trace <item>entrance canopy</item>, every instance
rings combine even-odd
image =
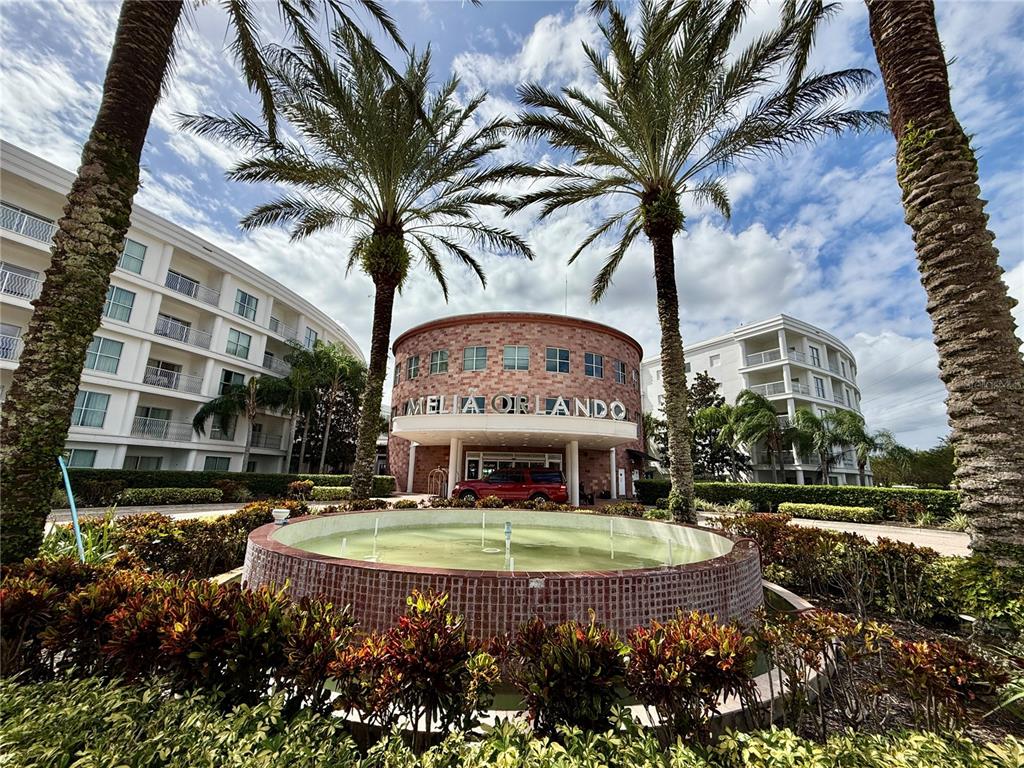
[[[637,439],[638,432],[636,423],[623,420],[529,414],[429,414],[400,416],[392,419],[392,435],[423,445],[449,445],[452,439],[459,439],[466,445],[478,445],[561,449],[567,441],[578,441],[580,449],[609,449]]]

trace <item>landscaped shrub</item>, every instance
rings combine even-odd
[[[338,501],[350,499],[352,494],[351,487],[345,486],[314,486],[310,492],[310,498],[315,501]]]
[[[608,728],[612,708],[619,696],[619,689],[624,682],[627,648],[612,631],[599,625],[592,619],[587,625],[572,621],[548,627],[539,618],[527,623],[516,632],[513,641],[502,649],[502,664],[506,678],[519,690],[536,732],[551,735],[561,724],[597,731]]]
[[[778,505],[777,512],[795,517],[824,520],[869,523],[879,522],[884,519],[883,513],[872,507],[852,507],[790,502],[783,502]]]
[[[223,492],[218,488],[181,488],[164,487],[160,488],[127,488],[119,494],[118,501],[119,505],[128,506],[186,504],[216,503],[222,500]]]
[[[666,498],[666,505],[671,486],[671,481],[667,478],[658,478],[654,479],[636,479],[633,484],[638,501],[646,505],[654,505],[658,499]]]
[[[695,612],[664,623],[654,622],[648,627],[638,627],[629,634],[630,651],[625,683],[640,703],[658,713],[667,743],[673,743],[677,737],[706,739],[710,719],[718,713],[719,697],[726,695],[749,697],[752,691],[755,651],[752,638],[733,625],[719,625],[712,617]]]
[[[347,510],[354,511],[363,511],[381,509],[387,509],[389,504],[385,500],[373,498],[374,499],[351,499],[343,505]]]
[[[399,499],[392,504],[392,509],[414,509],[419,508],[419,504],[413,499]]]
[[[297,480],[288,484],[288,493],[289,497],[302,500],[308,499],[310,494],[315,486],[312,480]]]
[[[222,500],[226,502],[248,502],[252,497],[252,495],[246,486],[238,481],[227,479],[219,479],[212,482],[211,487],[221,490],[222,494]]]
[[[656,508],[646,508],[643,515],[644,519],[659,521],[671,522],[673,519],[672,513],[666,508],[654,507]]]
[[[125,488],[212,488],[219,481],[231,481],[243,487],[255,498],[287,497],[289,484],[297,480],[311,480],[316,486],[351,486],[351,475],[292,474],[169,470],[133,470],[74,468],[68,470],[78,506],[104,506],[117,502],[117,495]],[[388,496],[394,492],[396,486],[395,477],[388,475],[373,477],[372,492],[373,496]]]
[[[475,506],[482,509],[494,509],[507,507],[509,505],[500,498],[494,495],[490,495],[479,499],[476,501]]]
[[[597,511],[603,514],[617,516],[640,518],[644,517],[647,508],[642,504],[630,502],[614,502],[609,504],[598,507]]]
[[[1024,570],[1001,567],[991,560],[980,556],[966,557],[942,557],[929,562],[927,584],[932,588],[929,598],[943,617],[954,620],[964,614],[979,620],[986,630],[994,631],[1018,640],[1020,652],[1024,653]]]

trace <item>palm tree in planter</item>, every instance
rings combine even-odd
[[[884,114],[841,109],[844,98],[868,85],[872,76],[867,70],[848,70],[804,77],[802,72],[814,22],[828,11],[819,9],[815,18],[804,13],[804,4],[784,3],[778,24],[742,47],[737,41],[745,35],[746,3],[641,0],[635,32],[614,3],[597,1],[594,6],[608,17],[601,27],[610,54],[584,46],[597,88],[564,87],[559,95],[533,83],[519,87],[520,100],[531,109],[518,116],[519,133],[526,138],[543,139],[575,161],[572,165],[543,164],[531,169],[529,175],[552,182],[519,198],[516,208],[542,202],[541,217],[582,202],[601,207],[618,203],[618,211],[599,223],[570,256],[570,263],[599,238],[616,232],[619,240],[593,282],[591,297],[596,303],[605,294],[630,245],[643,233],[652,247],[659,322],[672,486],[670,505],[678,518],[693,521],[693,477],[685,375],[675,271],[674,237],[684,229],[683,197],[729,216],[731,210],[723,174],[739,162],[780,154],[788,148],[826,135],[884,125]],[[790,78],[778,77],[786,68],[792,73]]]
[[[794,440],[797,431],[786,416],[777,413],[774,404],[766,397],[749,389],[743,391],[737,396],[735,417],[736,425],[736,438],[752,452],[755,446],[763,443],[772,458],[772,477],[774,483],[785,479],[784,454]]]
[[[493,164],[493,156],[505,146],[506,122],[497,119],[476,125],[482,95],[461,104],[454,94],[459,84],[454,77],[430,92],[430,52],[410,56],[401,82],[395,83],[372,50],[344,29],[333,33],[333,57],[299,46],[294,50],[278,49],[268,70],[278,108],[297,138],[281,140],[242,117],[193,116],[182,121],[194,132],[228,142],[249,155],[229,172],[229,178],[245,182],[278,184],[295,190],[254,209],[240,222],[244,229],[289,223],[293,241],[327,230],[349,230],[355,238],[346,256],[348,270],[359,267],[375,285],[369,365],[362,401],[352,482],[354,497],[370,496],[394,301],[416,260],[439,282],[446,301],[449,291],[440,255],[450,254],[485,283],[484,271],[467,246],[477,246],[530,259],[533,252],[518,235],[480,219],[480,210],[510,203],[494,187],[521,172],[520,168]]]
[[[871,35],[889,103],[891,128],[896,140],[896,170],[908,223],[912,230],[939,358],[940,376],[948,392],[947,409],[956,461],[955,476],[962,495],[961,509],[972,517],[972,549],[1011,564],[1024,565],[1024,503],[1024,364],[1011,310],[1016,302],[1009,296],[979,186],[975,154],[951,107],[946,59],[937,31],[933,3],[928,0],[867,0]]]
[[[290,400],[290,383],[285,379],[262,375],[251,377],[247,383],[230,387],[224,393],[200,406],[192,421],[193,430],[198,434],[205,435],[207,422],[212,418],[216,418],[223,427],[242,417],[246,422],[246,438],[242,461],[242,471],[246,471],[250,454],[253,432],[252,425],[260,411],[280,409],[286,407]]]
[[[51,492],[57,479],[55,458],[63,452],[87,348],[99,326],[110,277],[121,254],[139,181],[139,164],[151,117],[165,84],[184,7],[184,0],[123,0],[98,112],[82,152],[82,160],[57,227],[46,276],[24,338],[24,347],[4,406],[2,420],[3,445],[0,449],[0,517],[4,533],[0,541],[0,562],[14,562],[37,553],[50,507]],[[231,47],[248,85],[260,96],[264,118],[273,134],[275,121],[271,91],[262,64],[262,48],[253,0],[222,1],[235,35]],[[392,19],[375,0],[324,0],[322,8],[354,34],[365,37],[352,17],[353,5],[365,10],[397,43],[402,44]],[[319,16],[320,4],[306,0],[276,0],[286,31],[295,38],[309,40]]]

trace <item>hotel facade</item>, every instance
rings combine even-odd
[[[363,354],[344,328],[300,296],[239,259],[145,209],[135,205],[123,254],[111,280],[101,323],[88,350],[66,447],[72,467],[283,472],[292,422],[286,414],[263,412],[251,424],[208,422],[205,436],[195,433],[190,422],[200,405],[257,375],[287,376],[289,341],[310,347],[317,340],[340,343],[361,360]],[[21,350],[22,340],[50,260],[51,241],[74,175],[17,147],[2,142],[0,242],[0,397],[8,391]],[[241,466],[248,429],[252,434],[249,466]]]
[[[392,346],[395,358],[388,448],[390,468],[400,487],[408,492],[444,494],[460,480],[482,479],[498,468],[531,467],[559,468],[565,475],[571,503],[578,504],[582,496],[614,498],[633,496],[633,482],[642,468],[640,365],[643,351],[634,339],[614,328],[578,318],[536,313],[495,312],[449,317],[422,324],[399,335]]]
[[[860,412],[861,393],[857,381],[857,363],[849,347],[830,333],[798,319],[782,314],[763,321],[741,326],[726,334],[686,346],[686,373],[705,372],[721,384],[720,393],[732,404],[741,391],[749,389],[765,396],[773,403],[783,423],[788,423],[799,408],[808,408],[818,415],[839,410]],[[660,356],[644,360],[641,367],[644,410],[663,418],[664,388]],[[818,482],[818,460],[793,449],[784,453],[785,482],[801,484]],[[827,481],[836,485],[858,485],[859,477],[853,451],[836,450],[836,460]],[[772,460],[761,445],[752,450],[750,481],[772,482]],[[864,483],[872,485],[871,471],[868,467]]]

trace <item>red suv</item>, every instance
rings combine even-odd
[[[451,495],[464,500],[473,500],[489,496],[496,496],[505,501],[531,500],[564,503],[568,501],[568,492],[562,472],[557,469],[536,467],[532,468],[508,468],[495,470],[486,478],[479,480],[463,480],[455,484]]]

